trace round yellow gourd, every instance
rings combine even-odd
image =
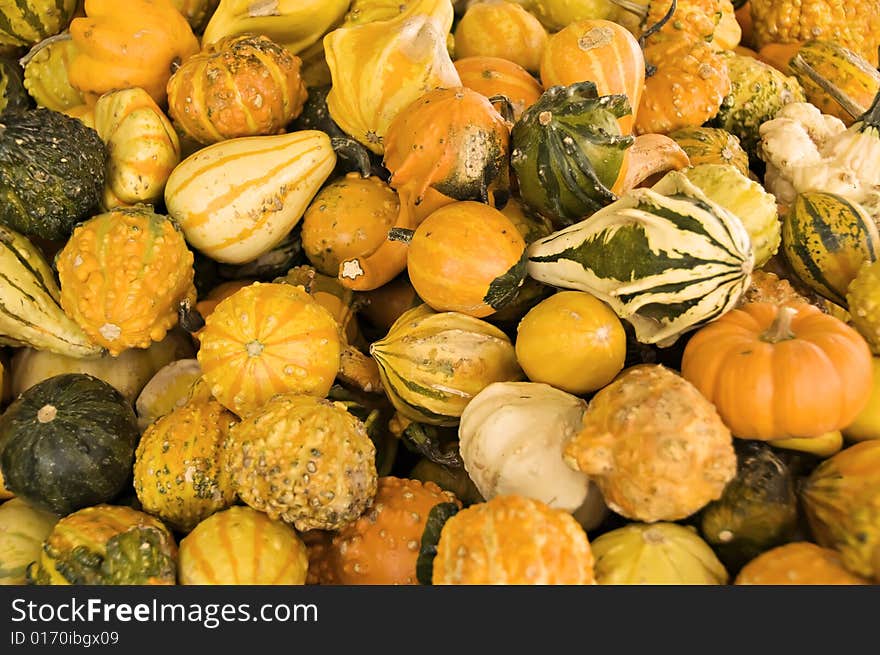
[[[880,357],[874,356],[872,360],[874,375],[871,395],[867,405],[851,424],[842,430],[843,434],[848,440],[859,441],[873,439],[880,439]]]
[[[626,338],[622,324],[614,312],[603,303],[588,293],[579,291],[563,291],[546,298],[528,312],[518,326],[515,348],[518,362],[531,381],[545,383],[573,394],[582,394],[599,389],[610,383],[623,367],[626,353]]]

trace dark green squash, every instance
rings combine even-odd
[[[767,550],[790,541],[793,537],[797,526],[798,516],[794,477],[783,459],[764,442],[736,440],[738,466],[737,475],[725,488],[721,498],[707,505],[698,516],[699,531],[731,572],[737,571],[750,560]]]
[[[23,112],[31,107],[31,99],[23,84],[23,71],[15,61],[0,56],[0,119],[7,115]]]
[[[416,566],[417,572],[417,579],[421,585],[432,585],[433,563],[437,553],[437,547],[443,527],[447,521],[459,511],[457,504],[453,502],[437,504],[430,510],[422,537]]]
[[[48,109],[43,108],[5,117],[0,124],[0,222],[27,236],[36,236],[49,240],[63,240],[69,236],[75,224],[87,218],[97,210],[104,183],[106,149],[97,132],[76,119]]]
[[[511,164],[516,174],[521,198],[529,207],[547,217],[558,226],[565,226],[583,219],[617,199],[611,190],[620,173],[626,151],[633,143],[634,137],[621,134],[618,119],[633,112],[625,95],[599,96],[594,82],[586,81],[567,86],[554,86],[544,92],[539,100],[526,111],[514,125],[511,135]]]
[[[136,416],[132,407],[114,387],[93,376],[76,373],[54,376],[30,388],[11,404],[0,419],[0,467],[6,486],[18,496],[59,515],[66,515],[78,509],[109,501],[122,491],[131,474],[135,447],[139,434]]]

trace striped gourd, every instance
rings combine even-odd
[[[179,583],[185,585],[301,585],[305,583],[308,564],[306,547],[293,528],[249,507],[236,506],[212,515],[200,523],[180,542]]]
[[[60,32],[67,26],[78,4],[77,0],[7,0],[0,4],[0,45],[23,46],[30,46],[44,39]]]
[[[681,173],[673,170],[652,188],[636,188],[585,220],[537,241],[527,251],[529,276],[552,286],[587,291],[610,305],[619,316],[633,324],[639,342],[670,346],[684,333],[716,318],[733,308],[748,284],[754,261],[749,235],[740,219],[713,202]]]
[[[421,305],[402,314],[385,337],[371,344],[370,353],[377,363],[385,391],[399,413],[410,420],[435,425],[456,426],[464,409],[473,397],[492,382],[518,381],[524,376],[517,362],[514,347],[502,331],[483,320],[455,312],[436,313],[427,305]]]
[[[880,235],[874,222],[861,205],[836,194],[820,192],[806,192],[798,195],[783,221],[782,234],[783,251],[793,271],[806,285],[824,297],[841,306],[846,308],[846,291],[862,264],[875,261],[880,253]]]
[[[84,357],[100,354],[100,346],[93,344],[80,328],[65,314],[60,305],[60,292],[55,280],[54,274],[40,251],[24,237],[4,226],[0,226],[0,328],[0,344],[15,346],[29,346],[38,349],[75,357]]]
[[[336,156],[329,135],[318,130],[303,130],[278,136],[243,137],[222,141],[197,151],[178,165],[168,178],[164,196],[169,213],[182,228],[189,243],[211,259],[226,263],[239,264],[251,261],[275,247],[299,221],[310,202],[336,165]]]
[[[720,128],[698,127],[691,127],[677,130],[668,135],[687,153],[692,166],[706,163],[713,164],[725,164],[735,166],[744,176],[749,174],[749,162],[747,153],[743,150],[738,138],[732,134]]]

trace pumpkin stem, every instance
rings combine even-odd
[[[761,335],[761,340],[771,343],[777,343],[781,341],[793,339],[795,335],[791,327],[791,322],[798,312],[798,308],[792,307],[784,306],[779,308],[778,313],[769,329]]]
[[[202,329],[205,325],[205,319],[198,310],[194,307],[188,299],[181,301],[178,307],[178,313],[179,325],[188,333],[193,334]]]
[[[405,228],[399,228],[395,227],[390,229],[388,235],[388,240],[393,241],[399,241],[409,243],[414,235],[414,230]]]
[[[23,57],[19,59],[19,65],[23,68],[42,50],[52,44],[57,42],[71,40],[72,38],[68,30],[47,38],[34,45]]]
[[[514,109],[511,100],[506,95],[498,94],[488,98],[490,103],[494,106],[497,102],[500,106],[497,110],[504,120],[507,123],[512,125],[515,121],[514,116]]]
[[[841,89],[818,72],[798,52],[790,61],[788,65],[795,72],[805,75],[831,97],[849,114],[856,120],[870,112],[854,101]],[[877,98],[875,98],[873,106],[876,113]],[[874,116],[876,124],[878,116]]]
[[[349,161],[353,162],[356,168],[363,178],[370,178],[371,170],[371,164],[368,152],[361,144],[351,138],[343,137],[331,137],[331,145],[338,156]]]
[[[644,31],[638,39],[638,43],[644,52],[647,39],[661,30],[672,17],[677,8],[677,0],[672,0],[669,8],[664,16],[656,23]],[[651,77],[657,72],[657,67],[645,61],[646,77]],[[645,12],[647,13],[647,6]]]

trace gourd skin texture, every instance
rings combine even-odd
[[[469,507],[457,513],[446,522],[441,532],[433,567],[432,584],[437,585],[558,585],[581,585],[594,584],[593,569],[594,558],[586,535],[578,523],[565,511],[551,508],[538,501],[513,495],[504,495]]]
[[[473,56],[474,57],[458,58],[454,63],[460,78],[462,86],[477,92],[488,98],[502,94],[510,100],[513,107],[514,120],[518,120],[524,111],[539,99],[543,91],[542,85],[522,67],[508,60],[495,57]]]
[[[329,312],[300,287],[284,284],[253,283],[220,302],[208,317],[200,338],[201,345],[197,357],[212,393],[219,402],[241,417],[256,409],[278,393],[295,392],[321,397],[327,396],[340,365],[341,339],[338,325]]]
[[[829,548],[824,548],[809,542],[794,542],[777,547],[763,553],[747,564],[739,573],[734,581],[735,585],[859,585],[870,584],[865,580],[852,574],[843,567],[839,553]]]
[[[179,567],[179,583],[185,585],[301,585],[305,583],[308,564],[305,545],[292,528],[249,507],[235,506],[214,514],[202,521],[180,542]]]
[[[692,166],[697,166],[701,164],[725,164],[734,166],[744,175],[748,176],[749,170],[749,162],[747,153],[743,150],[738,138],[721,128],[693,127],[673,131],[668,135],[674,140],[685,150]]]
[[[32,506],[22,499],[13,499],[0,504],[0,585],[23,585],[27,583],[26,571],[29,564],[39,557],[42,544],[51,532],[59,517],[51,513]]]
[[[534,72],[539,70],[542,53],[547,41],[547,32],[535,16],[516,3],[503,0],[483,0],[469,6],[463,17],[459,21],[454,33],[456,57],[487,56],[503,58]]]
[[[691,384],[674,372],[659,365],[639,365],[625,370],[617,379],[594,396],[583,419],[582,429],[565,445],[564,458],[570,466],[587,474],[597,483],[609,507],[627,518],[644,522],[673,521],[687,517],[721,496],[724,486],[736,475],[736,458],[729,429],[725,426],[712,404]]]
[[[228,464],[233,476],[238,495],[248,506],[291,524],[299,531],[314,529],[335,530],[354,520],[370,507],[377,488],[374,446],[361,422],[347,411],[341,403],[295,394],[279,394],[232,428]]]
[[[67,39],[48,43],[34,54],[24,67],[24,86],[38,105],[53,110],[63,112],[83,104],[85,100],[82,94],[70,84],[68,77],[69,66],[77,51],[72,40]]]
[[[98,215],[76,228],[56,260],[61,286],[61,305],[94,342],[104,347],[114,356],[131,347],[145,348],[155,341],[160,341],[178,321],[178,305],[185,300],[194,303],[196,296],[194,281],[193,257],[176,225],[166,217],[154,213],[151,206],[139,205],[129,208],[121,208]]]

